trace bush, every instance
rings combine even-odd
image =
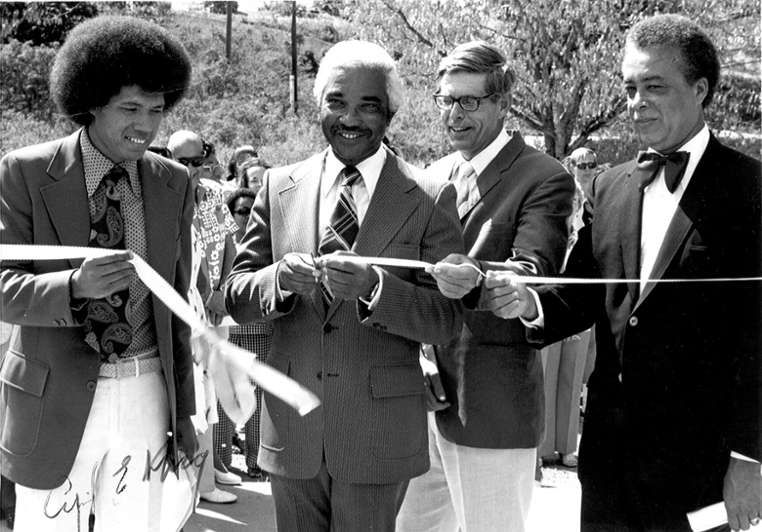
[[[2,83],[0,83],[0,106],[4,111],[11,110],[28,113],[34,120],[51,120],[56,112],[55,104],[50,99],[48,79],[49,72],[57,50],[57,46],[33,46],[28,42],[21,43],[15,39],[0,47],[0,72],[2,72]],[[4,115],[3,122],[7,121]]]

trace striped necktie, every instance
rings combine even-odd
[[[474,168],[469,162],[464,160],[458,167],[457,172],[452,180],[457,190],[457,199],[456,203],[459,216],[462,220],[479,198],[478,190],[476,187],[476,173]]]
[[[362,177],[360,172],[353,166],[347,166],[340,173],[339,197],[328,224],[325,229],[318,247],[318,255],[324,255],[340,250],[351,250],[359,230],[359,226],[356,207],[351,188]],[[334,299],[327,286],[321,282],[320,284],[325,302],[329,305]]]

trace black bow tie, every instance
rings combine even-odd
[[[639,151],[637,159],[637,165],[640,172],[640,183],[639,187],[641,192],[651,183],[658,173],[660,167],[665,166],[665,182],[670,194],[674,192],[683,176],[691,153],[683,151],[676,152],[666,155],[661,155],[655,152]]]

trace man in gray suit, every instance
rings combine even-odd
[[[523,531],[531,499],[537,451],[544,431],[544,394],[541,354],[524,339],[524,328],[518,320],[506,323],[485,309],[480,270],[509,270],[521,275],[554,275],[562,265],[567,243],[567,217],[572,213],[573,179],[556,160],[526,145],[518,131],[510,135],[503,128],[509,110],[515,73],[501,52],[491,44],[475,41],[459,46],[439,64],[436,101],[447,134],[456,152],[432,164],[427,173],[443,181],[452,180],[458,189],[458,206],[467,255],[453,254],[432,270],[444,295],[464,300],[464,325],[457,339],[434,347],[443,385],[433,378],[432,409],[429,419],[431,471],[411,483],[397,525],[404,531]]]
[[[322,128],[331,147],[301,163],[267,171],[229,279],[226,295],[227,309],[239,324],[271,319],[275,329],[268,363],[316,393],[323,405],[303,418],[284,403],[265,393],[259,466],[270,473],[279,531],[323,531],[395,530],[395,518],[409,480],[429,468],[424,387],[418,360],[419,343],[447,343],[462,326],[461,303],[441,295],[433,278],[421,269],[370,266],[349,260],[358,255],[421,260],[434,263],[464,248],[455,205],[456,190],[448,182],[425,178],[382,144],[383,136],[403,100],[402,85],[392,58],[379,46],[355,40],[336,44],[322,60],[314,91],[320,107]]]

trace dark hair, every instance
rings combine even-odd
[[[654,48],[674,48],[678,53],[678,66],[688,83],[693,84],[702,78],[706,78],[708,85],[708,92],[702,104],[706,108],[711,102],[719,80],[721,68],[716,48],[708,36],[699,26],[689,19],[680,15],[666,14],[648,18],[638,23],[630,29],[627,35],[627,43],[643,50]]]
[[[172,155],[169,149],[165,147],[161,146],[148,146],[147,150],[162,156],[169,159],[173,159]]]
[[[203,155],[206,159],[210,156],[215,154],[215,148],[214,144],[203,139],[201,139],[202,141],[202,145]]]
[[[504,55],[498,48],[484,41],[472,41],[458,46],[439,63],[437,77],[439,82],[446,73],[462,71],[487,74],[485,89],[489,94],[504,94],[511,92],[516,80],[516,72]]]
[[[227,199],[226,203],[232,215],[234,210],[236,201],[240,198],[247,197],[256,198],[256,193],[250,189],[246,188],[239,188],[234,191]]]
[[[189,57],[182,43],[167,31],[156,24],[133,17],[121,16],[100,16],[81,23],[72,30],[55,58],[50,77],[50,89],[52,97],[61,112],[73,121],[81,125],[89,125],[92,121],[91,110],[104,106],[125,87],[136,86],[147,93],[163,93],[165,101],[165,110],[170,110],[184,95],[190,83],[192,69]]]

